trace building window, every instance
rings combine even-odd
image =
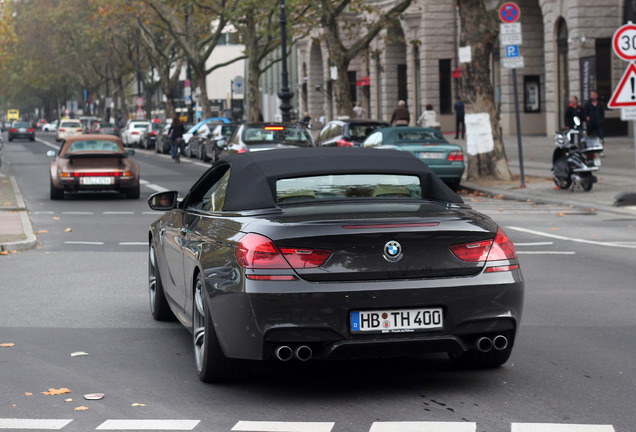
[[[595,40],[596,66],[596,90],[601,101],[608,102],[612,95],[613,87],[612,89],[611,72],[612,57],[611,40],[608,38],[603,38]]]
[[[351,101],[354,106],[357,101],[357,75],[356,71],[349,71],[347,72],[350,92]]]
[[[439,96],[440,94],[439,109],[441,114],[452,114],[452,82],[451,59],[440,59],[438,67],[439,69]]]

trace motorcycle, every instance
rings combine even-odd
[[[553,180],[560,189],[567,189],[579,186],[585,191],[589,191],[598,180],[594,173],[600,169],[604,148],[603,140],[595,136],[584,136],[580,128],[580,118],[574,117],[575,128],[555,133],[555,143],[556,147],[553,154],[552,162]]]

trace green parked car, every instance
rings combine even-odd
[[[410,152],[433,170],[453,191],[457,191],[465,168],[463,152],[461,146],[448,142],[440,131],[432,128],[399,126],[401,127],[389,127],[378,130],[365,139],[361,146],[380,149],[392,149]]]

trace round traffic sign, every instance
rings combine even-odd
[[[135,105],[138,107],[140,107],[144,105],[144,99],[141,97],[137,97],[135,100]]]
[[[500,7],[499,12],[499,16],[502,22],[508,24],[513,23],[519,20],[520,16],[520,11],[519,7],[516,3],[512,2],[506,2]]]
[[[623,60],[632,61],[636,60],[636,25],[630,23],[622,26],[617,29],[613,36],[613,42],[612,44],[615,54]]]

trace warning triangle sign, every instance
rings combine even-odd
[[[618,108],[632,106],[636,106],[636,65],[634,62],[630,62],[612,96],[608,104],[608,108]]]

